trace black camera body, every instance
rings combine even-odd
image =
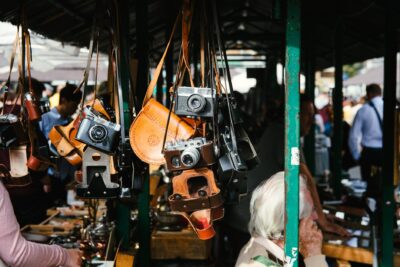
[[[222,152],[219,158],[218,163],[218,173],[220,178],[224,184],[229,183],[232,178],[238,173],[243,172],[248,170],[248,166],[240,153],[237,146],[236,149],[233,144],[233,139],[231,131],[234,130],[229,127],[226,127],[224,132],[221,133]]]
[[[24,144],[28,142],[26,134],[21,122],[17,116],[13,114],[5,114],[0,116],[0,148],[10,148],[8,147]]]
[[[99,113],[90,107],[86,107],[84,111],[85,117],[82,121],[80,125],[77,133],[75,139],[88,145],[96,149],[109,154],[113,154],[117,145],[118,145],[119,139],[120,125],[111,122],[101,117]]]
[[[201,137],[197,137],[186,141],[179,141],[172,143],[167,143],[164,152],[166,162],[166,166],[169,171],[174,171],[191,169],[196,168],[205,167],[214,164],[216,160],[215,159],[213,142]]]
[[[216,94],[215,89],[208,88],[186,87],[178,87],[175,96],[175,100],[174,113],[181,116],[190,116],[195,117],[210,118],[214,117],[214,111],[216,107]]]
[[[230,121],[229,108],[230,107],[233,123],[235,125],[243,123],[243,120],[240,109],[234,96],[230,94],[227,98],[225,95],[223,95],[219,97],[218,102],[218,124],[225,124]],[[229,100],[229,105],[228,103]]]

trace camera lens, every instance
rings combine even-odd
[[[107,130],[104,126],[100,125],[95,125],[89,129],[89,136],[92,141],[97,143],[101,142],[105,140],[107,136]]]
[[[204,109],[206,105],[206,101],[204,97],[198,94],[193,94],[188,98],[187,103],[187,105],[190,111],[195,113],[199,113],[200,112]]]
[[[182,152],[181,156],[181,160],[182,164],[189,168],[191,168],[195,166],[198,162],[200,158],[200,153],[198,149],[191,147],[189,147]]]

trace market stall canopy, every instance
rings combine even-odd
[[[380,65],[376,67],[367,69],[363,72],[356,75],[348,79],[343,82],[344,86],[357,85],[361,86],[365,86],[372,83],[376,83],[382,85],[383,85],[384,81],[384,67],[382,63],[381,65]],[[398,84],[399,84],[400,80],[400,73],[397,71],[396,73],[397,77],[396,79]],[[397,62],[397,66],[400,66],[400,57],[398,57]]]
[[[303,48],[311,47],[316,56],[316,68],[322,69],[333,65],[333,51],[335,32],[341,32],[343,43],[343,63],[359,62],[370,58],[383,56],[384,50],[384,36],[385,8],[383,0],[359,0],[355,1],[339,0],[322,1],[316,0],[303,1],[303,27],[304,31]],[[223,37],[227,48],[233,50],[238,49],[256,51],[258,55],[267,55],[278,51],[282,57],[284,42],[284,28],[285,1],[273,0],[219,0],[217,3],[223,27]],[[81,47],[88,47],[92,17],[95,12],[95,0],[67,0],[63,1],[49,0],[25,1],[28,27],[34,31],[50,38]],[[163,51],[166,40],[166,32],[174,18],[179,6],[179,1],[167,0],[148,0],[148,8],[149,52],[151,64],[155,64]],[[19,21],[21,1],[3,1],[0,11],[0,21],[9,21],[15,24]],[[136,44],[136,10],[141,1],[129,0],[129,7],[129,40],[131,49],[135,54]],[[101,38],[101,48],[104,52],[108,52],[109,38],[104,34]],[[394,12],[400,13],[400,1],[396,1]],[[397,16],[396,29],[399,25],[400,16]],[[400,32],[396,31],[399,37]]]
[[[48,39],[31,31],[32,55],[31,72],[33,77],[42,81],[66,80],[71,81],[80,81],[82,78],[88,55],[87,49],[60,43],[61,42]],[[11,54],[13,49],[13,45],[17,29],[16,27],[8,23],[0,23],[0,32],[2,33],[0,37],[0,80],[4,80],[8,77]],[[99,58],[98,81],[107,80],[108,58],[106,55],[100,54]],[[12,74],[12,80],[15,80],[18,76],[17,64],[15,62]],[[94,80],[95,68],[94,61],[91,66],[90,76],[90,80]]]

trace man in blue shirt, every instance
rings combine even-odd
[[[367,102],[357,113],[350,131],[348,143],[353,158],[360,163],[362,177],[368,184],[367,191],[367,195],[374,197],[379,196],[379,182],[377,178],[378,172],[382,165],[382,138],[383,134],[382,130],[383,112],[383,107],[382,90],[378,84],[371,84],[366,87],[367,97]]]
[[[49,139],[49,134],[52,128],[57,125],[66,125],[71,121],[71,117],[75,112],[81,100],[82,95],[81,91],[75,92],[76,86],[68,83],[60,92],[60,100],[59,105],[53,108],[48,112],[42,115],[42,118],[40,122],[40,126],[41,130],[47,139]],[[65,200],[66,196],[65,186],[73,176],[75,168],[64,159],[60,158],[58,165],[58,170],[49,167],[48,174],[52,179],[52,193],[55,198],[60,198]],[[57,154],[56,150],[50,145],[51,151],[55,154]]]

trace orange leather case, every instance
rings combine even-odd
[[[49,134],[49,140],[50,138],[52,144],[56,147],[58,153],[67,160],[70,164],[74,165],[78,165],[82,162],[82,158],[78,151],[68,140],[63,134],[62,130],[58,127],[60,126],[56,126],[51,129],[51,130]]]
[[[167,125],[168,115],[170,111],[160,103],[155,100],[156,99],[151,98],[142,109],[130,127],[129,137],[130,135],[130,145],[137,156],[143,161],[149,164],[159,165],[164,164],[165,160],[162,151],[162,147],[165,130]],[[171,115],[167,132],[166,141],[181,140],[186,140],[194,135],[195,129],[189,125],[187,123],[172,112]]]

